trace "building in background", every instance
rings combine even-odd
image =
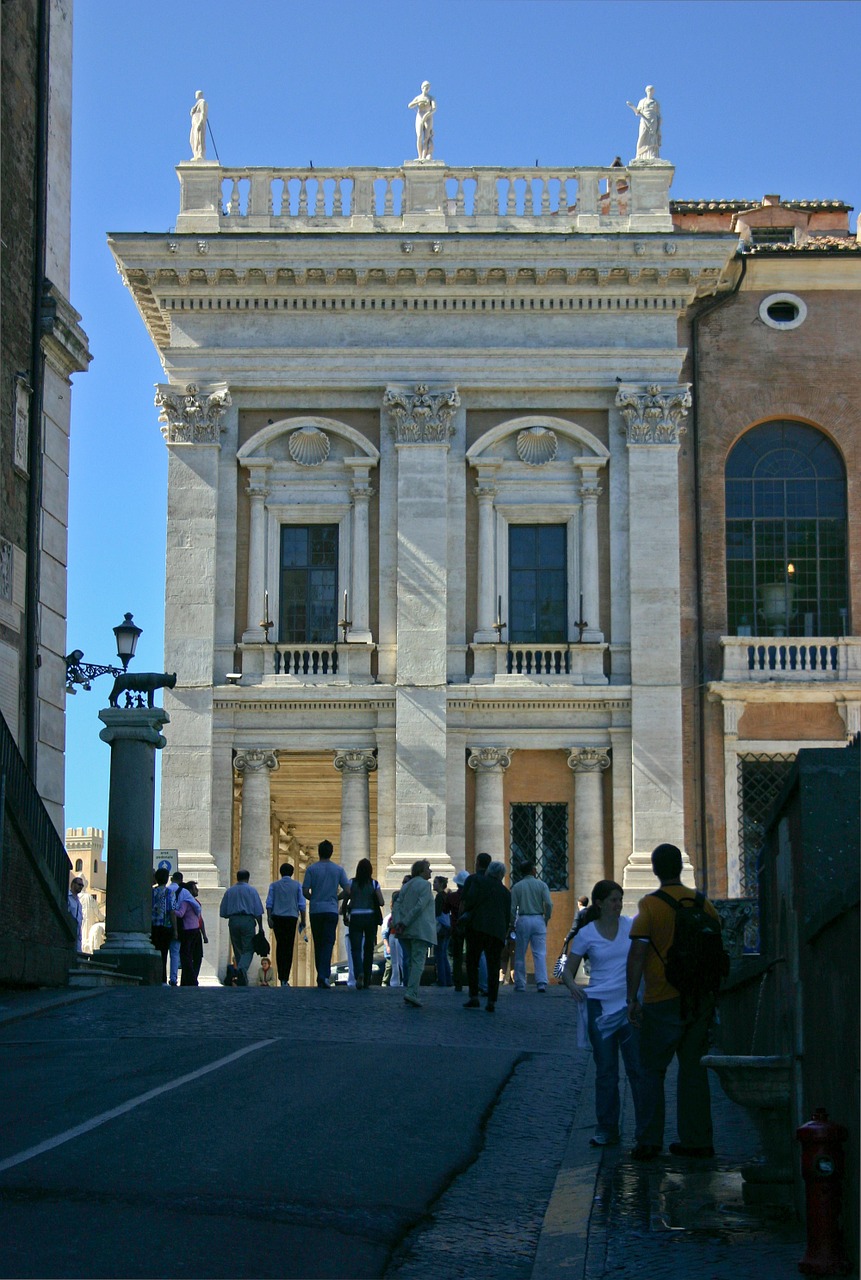
[[[0,359],[0,766],[3,775],[2,882],[0,889],[0,979],[11,981],[65,981],[68,945],[66,938],[67,859],[63,850],[64,794],[67,512],[71,375],[86,370],[90,357],[80,319],[69,301],[72,17],[71,0],[5,0],[0,21]]]
[[[857,600],[859,252],[842,202],[670,203],[673,166],[661,161],[565,170],[457,169],[421,160],[396,169],[234,170],[200,159],[178,166],[182,204],[173,234],[112,234],[110,245],[166,370],[156,398],[169,459],[165,667],[178,673],[163,764],[161,844],[179,847],[183,869],[198,880],[214,928],[217,901],[240,862],[263,889],[292,841],[300,870],[324,835],[349,871],[366,855],[389,892],[419,856],[450,876],[484,849],[517,867],[532,857],[555,898],[552,945],[561,941],[580,896],[607,874],[624,884],[629,902],[654,885],[648,854],[660,840],[678,843],[712,897],[739,897],[750,888],[750,858],[740,832],[753,817],[755,764],[780,765],[804,742],[839,743],[858,721],[861,689],[852,600]],[[209,955],[225,961],[225,939]]]

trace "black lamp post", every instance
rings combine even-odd
[[[122,622],[113,629],[116,638],[117,654],[122,664],[122,670],[112,665],[83,663],[83,650],[75,649],[65,658],[67,671],[66,692],[76,694],[75,685],[81,685],[85,690],[90,691],[92,680],[104,674],[111,674],[116,677],[127,670],[129,662],[134,656],[138,639],[143,630],[135,624],[131,613],[126,613]]]

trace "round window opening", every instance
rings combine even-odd
[[[794,329],[803,323],[807,314],[807,308],[803,300],[794,295],[781,293],[768,296],[760,303],[759,314],[764,323],[772,328],[783,330]]]

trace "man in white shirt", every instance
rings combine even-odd
[[[224,893],[220,908],[220,917],[228,920],[230,939],[238,972],[237,985],[248,986],[247,972],[254,955],[253,941],[258,927],[262,928],[263,905],[257,891],[250,884],[250,873],[246,870],[238,870],[237,882]]]
[[[293,878],[294,866],[289,863],[282,863],[279,869],[281,879],[270,884],[266,900],[267,921],[276,938],[276,963],[279,982],[282,987],[288,987],[293,957],[297,925],[301,920],[300,929],[305,929],[305,898],[300,884]]]
[[[538,877],[535,863],[529,862],[522,866],[523,876],[511,889],[512,909],[512,922],[515,932],[515,958],[514,971],[516,991],[526,991],[526,948],[531,948],[532,952],[537,992],[547,991],[546,942],[547,924],[552,916],[552,902],[548,886]]]

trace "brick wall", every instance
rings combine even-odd
[[[60,986],[68,984],[68,967],[74,963],[75,945],[73,922],[52,897],[7,812],[3,830],[2,861],[0,865],[0,984],[20,986]]]

